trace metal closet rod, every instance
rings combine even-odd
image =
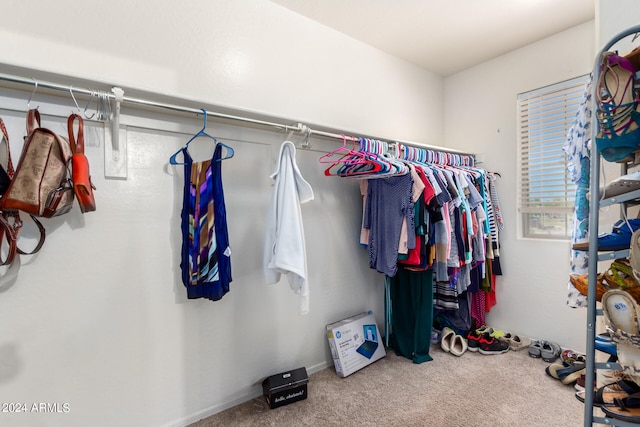
[[[279,123],[206,110],[207,116],[211,116],[226,119],[245,122],[270,127],[274,127],[288,131],[296,131],[301,133],[312,134],[335,139],[344,140],[344,133],[335,133],[313,129],[301,123],[296,123],[295,125]],[[17,76],[0,73],[0,80],[29,85],[73,93],[78,93],[90,96],[96,95],[97,91],[79,87],[72,86]],[[186,107],[174,104],[165,103],[126,96],[123,95],[120,101],[129,103],[177,111],[197,114],[202,113],[201,109]],[[429,150],[462,155],[474,157],[474,154],[465,152],[459,150],[408,141],[393,140],[401,144]],[[111,99],[119,100],[117,94],[120,88],[111,88],[116,93],[105,93],[104,95]],[[375,137],[365,136],[371,139],[384,139]]]

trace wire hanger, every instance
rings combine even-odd
[[[38,87],[38,83],[37,80],[33,79],[34,83],[34,88],[27,102],[27,110],[30,110],[30,103]],[[35,108],[38,109],[39,106]]]
[[[214,137],[205,132],[207,125],[207,113],[205,109],[201,107],[201,111],[203,112],[203,125],[202,129],[190,138],[183,147],[173,154],[169,159],[169,163],[175,165],[182,165],[186,164],[177,162],[176,158],[183,150],[187,150],[190,143],[194,140],[200,137],[206,137],[212,139],[216,144],[226,148],[228,152],[226,156],[219,160],[225,160],[234,157],[234,150],[229,146],[219,141]]]

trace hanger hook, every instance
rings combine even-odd
[[[207,113],[206,109],[202,108],[201,109],[202,113],[203,111],[203,132],[206,129],[207,125]]]
[[[96,112],[94,112],[90,117],[87,112],[87,111],[90,105],[91,101],[94,96],[97,96],[97,93],[95,91],[91,90],[89,98],[84,108],[84,115],[86,119],[91,119],[95,116]]]
[[[30,103],[38,87],[38,83],[36,79],[32,78],[32,79],[34,82],[34,88],[27,102],[27,108],[29,111],[30,107]]]
[[[73,91],[73,86],[71,85],[70,84],[69,89],[70,93],[73,100],[77,109],[77,110],[79,114],[81,110],[75,97]]]
[[[303,148],[307,148],[307,149],[311,148],[311,144],[310,144],[309,140],[311,133],[311,129],[306,126],[302,125],[303,133],[304,131],[305,135],[302,145]]]

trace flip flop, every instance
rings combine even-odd
[[[620,330],[632,335],[640,335],[640,310],[634,298],[628,292],[618,289],[613,289],[608,291],[603,295],[602,302],[605,326],[615,333]]]

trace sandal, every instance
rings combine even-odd
[[[593,398],[593,405],[599,407],[606,405],[611,405],[615,403],[615,399],[623,398],[629,395],[624,391],[619,391],[611,390],[608,384],[604,386],[599,388],[595,392]],[[583,403],[585,402],[585,397],[586,391],[577,391],[575,394],[576,398]]]
[[[636,393],[619,398],[614,398],[613,404],[605,405],[601,406],[602,411],[608,416],[614,418],[634,423],[640,423],[640,393]]]
[[[629,60],[612,52],[606,52],[602,57],[600,68],[601,73],[596,87],[597,105],[597,115],[599,130],[596,140],[597,149],[607,161],[614,162],[622,161],[632,153],[638,146],[640,142],[640,128],[637,123],[637,115],[636,109],[638,105],[634,92],[635,72],[633,66]]]
[[[630,294],[622,290],[614,289],[606,292],[603,297],[602,300],[604,322],[607,329],[614,332],[623,331],[631,335],[640,335],[640,309],[635,301]]]

